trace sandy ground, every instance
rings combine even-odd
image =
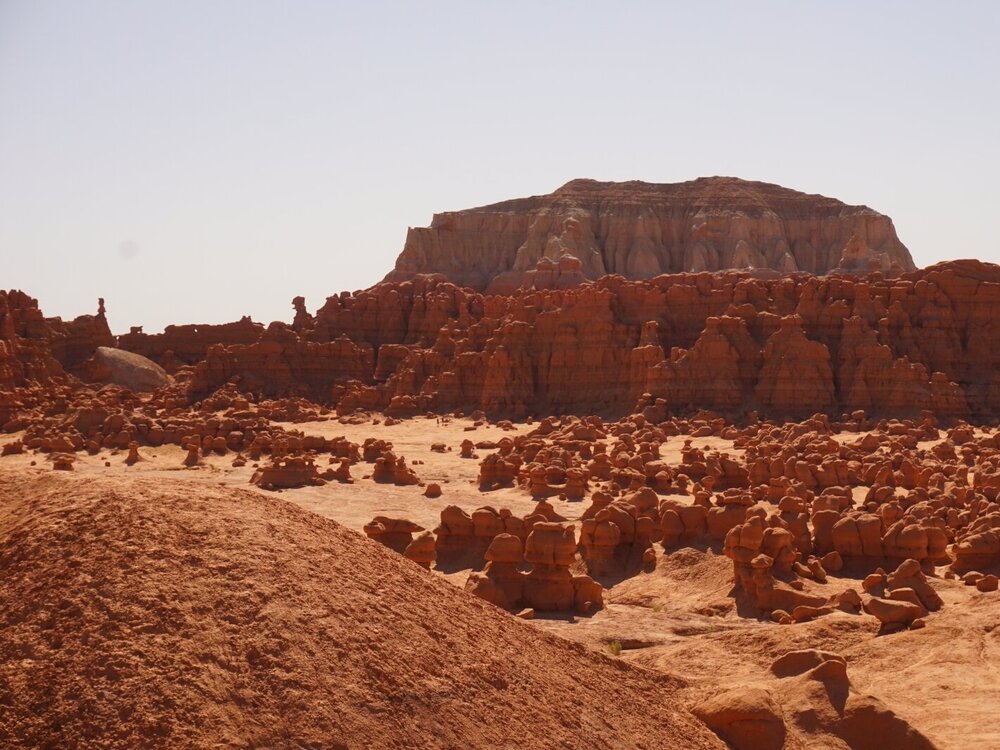
[[[688,682],[680,694],[693,701],[724,688],[751,682],[762,674],[777,656],[797,648],[821,648],[845,655],[855,688],[880,698],[945,750],[1000,749],[1000,730],[991,719],[1000,704],[1000,682],[998,678],[1000,598],[939,578],[932,580],[947,605],[929,618],[925,629],[878,637],[875,618],[837,613],[806,624],[782,626],[739,615],[731,598],[732,564],[716,549],[681,549],[660,557],[657,569],[617,582],[606,591],[606,609],[589,618],[539,617],[531,625],[606,653],[612,640],[623,644],[622,661],[681,676]],[[443,424],[420,417],[397,425],[346,425],[333,421],[288,425],[309,434],[342,435],[358,443],[371,436],[392,441],[397,455],[404,455],[423,482],[439,482],[444,494],[434,501],[423,497],[423,487],[382,485],[365,478],[372,466],[361,462],[353,467],[354,485],[331,484],[269,493],[248,484],[253,467],[232,468],[232,456],[207,458],[199,469],[183,468],[184,452],[175,447],[139,449],[144,460],[132,468],[124,465],[125,453],[81,456],[68,480],[104,476],[125,490],[134,479],[150,480],[165,491],[192,492],[199,486],[232,487],[283,500],[358,531],[376,514],[407,518],[433,530],[442,508],[453,503],[469,511],[482,506],[505,507],[522,516],[536,503],[519,488],[482,493],[477,487],[478,460],[458,457],[462,439],[495,441],[533,429],[519,424],[513,432],[486,425],[469,431],[472,421],[459,418]],[[0,460],[0,472],[8,466],[27,476],[53,473],[41,456],[12,456]],[[570,520],[577,519],[589,503],[551,500],[557,511]],[[685,438],[677,437],[661,448],[664,460],[678,462]],[[694,446],[740,453],[726,440],[693,439]],[[860,590],[860,580],[832,577],[826,587],[833,593],[851,587]],[[430,450],[433,442],[445,442],[453,450],[442,454]],[[460,586],[468,571],[447,576]],[[837,439],[851,442],[859,436],[841,434]]]
[[[402,486],[376,483],[363,478],[371,473],[372,465],[361,462],[351,468],[354,485],[332,482],[324,486],[267,492],[249,483],[255,467],[251,463],[239,468],[232,467],[233,455],[204,457],[201,467],[189,468],[182,465],[187,452],[176,446],[144,447],[138,451],[144,460],[130,467],[124,463],[125,451],[94,456],[78,453],[74,471],[80,474],[127,477],[152,477],[229,485],[277,496],[359,531],[376,515],[407,518],[430,530],[437,526],[442,508],[454,504],[470,512],[482,506],[507,507],[516,515],[524,515],[535,507],[536,501],[518,488],[502,488],[483,493],[478,487],[479,460],[493,449],[476,450],[477,459],[461,459],[458,450],[463,440],[496,442],[503,438],[528,433],[538,425],[515,424],[515,430],[503,430],[493,425],[475,426],[471,419],[454,419],[441,424],[432,419],[417,418],[394,425],[342,424],[335,420],[300,423],[274,423],[283,427],[329,438],[341,436],[360,444],[370,437],[391,441],[396,455],[405,457],[423,483],[439,483],[443,494],[437,499],[424,498],[422,485]],[[1,466],[27,468],[35,460],[38,472],[51,470],[44,457],[25,454],[5,457]],[[550,500],[560,514],[571,521],[579,519],[589,502]],[[685,437],[672,438],[660,448],[664,461],[679,462]],[[693,446],[733,452],[731,441],[711,437],[693,440]],[[441,454],[430,449],[434,443],[446,443],[452,450]],[[17,433],[0,440],[0,445],[17,439]]]
[[[683,681],[638,668],[544,632],[460,590],[373,541],[275,497],[183,480],[28,472],[7,469],[0,482],[0,748],[303,748],[329,750],[373,748],[684,747],[721,750],[723,744],[675,700]]]

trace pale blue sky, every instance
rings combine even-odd
[[[371,286],[391,268],[409,227],[427,225],[433,213],[550,191],[574,177],[670,182],[717,174],[769,181],[870,206],[890,215],[919,265],[962,256],[1000,261],[996,224],[1000,185],[1000,2],[650,2],[354,3],[240,0],[0,0],[0,288],[21,288],[40,299],[45,314],[67,316],[95,310],[97,296],[106,297],[112,328],[233,320],[246,313],[258,320],[291,319],[291,298],[302,293],[312,311],[331,293]]]

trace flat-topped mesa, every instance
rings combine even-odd
[[[517,199],[482,207],[435,215],[430,227],[409,229],[404,249],[385,281],[402,281],[419,274],[441,274],[457,284],[500,294],[522,287],[557,288],[615,273],[634,280],[651,278],[665,273],[755,269],[768,269],[782,274],[880,270],[890,275],[916,270],[908,249],[898,239],[891,218],[864,206],[851,206],[831,198],[798,192],[776,185],[727,177],[706,177],[683,183],[657,184],[634,181],[620,183],[575,179],[548,195]]]

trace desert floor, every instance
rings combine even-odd
[[[878,622],[873,617],[836,612],[809,622],[787,626],[740,615],[731,596],[733,567],[717,546],[660,553],[655,570],[606,581],[605,608],[590,617],[536,615],[531,625],[605,653],[614,640],[622,644],[621,660],[685,678],[684,698],[693,702],[724,689],[761,680],[775,657],[793,649],[818,648],[846,656],[854,689],[881,699],[943,749],[1000,748],[1000,729],[993,719],[1000,702],[1000,598],[939,575],[930,579],[946,605],[928,617],[926,628],[878,636]],[[444,492],[437,500],[423,497],[423,487],[377,484],[365,476],[371,465],[360,463],[352,467],[354,483],[267,492],[250,484],[253,464],[234,469],[231,456],[208,456],[198,468],[183,468],[184,451],[174,446],[140,449],[141,462],[126,467],[124,451],[78,456],[73,480],[99,475],[127,492],[135,479],[154,481],[170,495],[196,495],[207,486],[239,488],[286,501],[359,532],[376,515],[405,518],[433,530],[445,505],[457,505],[468,511],[487,505],[525,515],[536,502],[518,487],[481,493],[476,482],[479,460],[459,458],[459,444],[465,439],[488,442],[530,431],[533,426],[517,423],[511,431],[462,419],[414,418],[395,424],[345,424],[332,420],[283,426],[329,437],[341,435],[356,443],[373,436],[391,441],[397,455],[404,455],[423,483],[438,482]],[[28,478],[52,472],[41,455],[3,457],[1,472]],[[570,521],[578,519],[589,503],[550,499],[557,512]],[[693,439],[694,446],[738,453],[729,441],[714,437]],[[679,461],[683,437],[672,438],[660,451],[665,461]],[[860,579],[832,576],[826,586],[832,592],[849,587],[860,589]],[[461,587],[470,570],[434,573]],[[443,453],[431,451],[432,443],[444,443],[451,449]],[[840,434],[838,440],[854,440],[858,434]]]

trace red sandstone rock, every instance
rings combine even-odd
[[[75,456],[70,453],[53,453],[50,457],[54,470],[73,471],[74,469]]]
[[[125,463],[130,466],[142,460],[138,452],[139,444],[133,440],[128,447],[129,452],[125,460]]]
[[[318,483],[323,484],[319,479],[318,470],[311,458],[300,456],[286,456],[275,459],[270,465],[263,466],[256,470],[250,481],[263,489],[274,489],[295,488]]]
[[[525,574],[517,570],[522,558],[521,540],[512,534],[500,533],[494,537],[485,553],[488,562],[482,573],[473,573],[466,582],[466,590],[503,608],[516,610],[526,607],[539,611],[574,610],[585,615],[603,607],[603,588],[588,576],[570,574],[569,567],[575,559],[575,540],[572,526],[565,527],[557,523],[543,522],[535,525],[524,547],[524,560],[532,565],[531,571]]]
[[[869,750],[886,747],[933,750],[934,744],[875,698],[855,691],[848,676],[846,659],[835,654],[815,650],[793,652],[779,658],[771,668],[777,678],[729,690],[696,706],[694,712],[735,750],[779,750],[784,747],[797,746],[850,747]]]
[[[480,409],[518,417],[533,412],[625,412],[635,406],[656,420],[706,406],[727,414],[750,412],[779,416],[861,409],[896,413],[929,410],[946,417],[994,413],[1000,405],[1000,348],[993,339],[989,310],[1000,301],[1000,272],[985,264],[961,260],[894,278],[849,276],[762,278],[745,273],[679,274],[631,283],[610,275],[583,286],[487,297],[427,277],[329,298],[314,316],[296,314],[296,323],[265,328],[242,320],[233,330],[201,326],[191,333],[199,341],[184,351],[175,394],[186,402],[209,398],[222,387],[265,396],[300,394],[348,414],[357,409],[418,412]],[[42,383],[62,376],[57,358],[76,368],[104,342],[99,314],[77,328],[45,319],[27,295],[8,293],[0,357],[0,382],[16,388],[31,378]],[[156,335],[130,334],[121,338],[120,346],[163,362],[171,348],[181,348],[178,330]],[[11,407],[2,407],[0,416],[11,420]]]
[[[550,195],[515,200],[480,208],[436,215],[430,228],[410,229],[405,246],[388,280],[399,281],[420,274],[441,274],[464,286],[501,292],[521,286],[540,288],[615,273],[631,279],[651,278],[664,273],[715,271],[730,268],[825,273],[838,267],[866,268],[871,247],[886,258],[888,268],[878,270],[911,271],[914,267],[908,251],[897,239],[891,220],[865,207],[851,207],[832,199],[800,193],[774,185],[715,176],[678,184],[604,183],[583,179],[571,181]]]
[[[336,462],[339,464],[336,470],[329,469],[321,476],[327,480],[332,480],[346,484],[353,484],[354,480],[351,476],[350,471],[351,462],[349,458],[342,458],[338,459],[331,455],[330,462],[332,463]]]
[[[877,597],[871,597],[864,604],[865,611],[874,616],[885,626],[891,627],[898,626],[907,627],[917,619],[922,617],[925,611],[922,607],[911,602],[888,599]]]
[[[413,533],[424,531],[422,527],[406,519],[391,518],[384,516],[376,516],[372,521],[365,525],[364,530],[367,536],[391,548],[400,554],[404,554],[414,541]],[[429,558],[428,563],[434,559],[430,554],[433,550],[433,541],[423,537],[412,553],[416,556],[410,558],[419,563]],[[430,542],[431,550],[426,549]]]
[[[94,352],[93,356],[80,366],[84,378],[91,382],[97,381],[113,383],[137,392],[153,391],[168,384],[169,379],[162,367],[147,358],[132,352],[100,345]]]
[[[247,345],[255,343],[264,331],[263,324],[252,322],[249,317],[244,317],[237,322],[218,325],[195,324],[189,325],[168,325],[162,334],[144,334],[141,327],[133,327],[130,332],[119,337],[119,347],[145,356],[165,367],[171,373],[180,365],[191,365],[205,359],[209,347],[215,345]]]
[[[1000,582],[997,576],[992,574],[988,574],[981,577],[975,584],[978,591],[983,592],[990,592],[997,591],[1000,586]]]
[[[523,559],[522,541],[517,537],[509,534],[499,534],[492,541],[485,553],[487,563],[482,572],[471,574],[466,583],[465,590],[504,609],[512,610],[516,608],[523,598],[524,576],[518,569]]]
[[[435,540],[433,534],[428,531],[423,531],[406,546],[403,552],[404,556],[420,565],[426,569],[430,569],[431,564],[436,560]]]

